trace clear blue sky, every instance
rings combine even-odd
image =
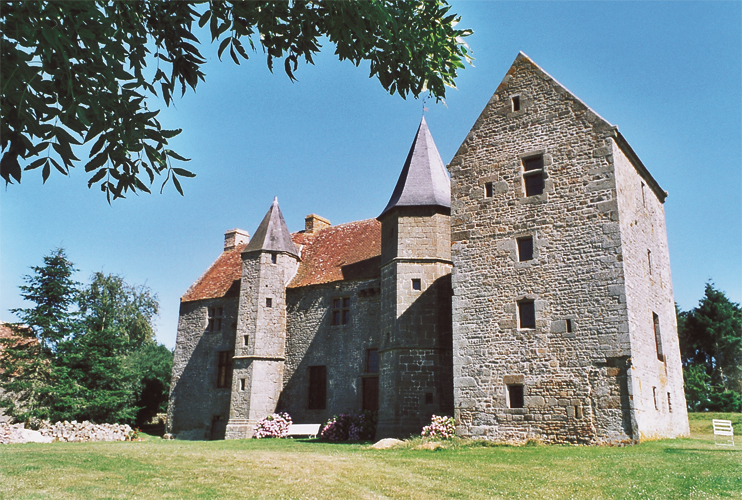
[[[164,194],[133,196],[109,206],[101,192],[86,187],[88,176],[80,166],[68,178],[53,174],[44,186],[38,171],[24,173],[23,184],[0,188],[0,320],[15,320],[7,309],[26,306],[17,293],[23,277],[53,249],[62,246],[80,271],[75,278],[85,282],[94,271],[120,274],[131,284],[146,284],[159,295],[161,309],[156,335],[161,343],[174,347],[180,297],[221,253],[224,231],[237,227],[253,233],[276,195],[290,230],[302,230],[305,214],[318,213],[336,224],[378,216],[390,197],[421,116],[422,101],[387,95],[376,80],[369,80],[367,67],[336,61],[328,44],[313,66],[301,66],[294,84],[279,70],[270,75],[261,52],[240,66],[216,58],[215,47],[207,46],[206,82],[159,115],[164,127],[185,129],[172,143],[173,149],[193,160],[185,165],[199,176],[184,183],[185,198],[169,186]],[[453,1],[453,11],[462,16],[461,26],[475,30],[469,39],[476,65],[463,70],[445,105],[428,101],[426,118],[444,162],[449,162],[520,50],[606,119],[617,126],[669,196],[665,205],[675,298],[683,310],[694,307],[703,294],[704,283],[710,279],[735,302],[742,302],[742,124],[742,2],[463,2]],[[163,106],[153,99],[149,106]]]

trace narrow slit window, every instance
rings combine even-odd
[[[240,390],[243,391],[246,389],[246,380],[247,379],[243,378],[241,379],[240,380]]]
[[[491,182],[487,182],[484,184],[485,192],[485,198],[489,198],[493,197],[493,183]]]
[[[645,208],[646,206],[645,187],[645,184],[642,182],[641,181],[641,185],[642,203]]]
[[[662,343],[660,327],[660,323],[659,316],[653,312],[653,325],[655,340],[657,359],[660,361],[664,361],[664,356],[662,347]]]
[[[572,333],[573,331],[572,319],[566,319],[566,332],[568,333]]]
[[[421,279],[412,279],[412,289],[416,291],[420,291],[421,289]]]
[[[534,300],[524,300],[519,302],[518,301],[519,324],[519,328],[524,329],[536,329],[535,310]]]
[[[651,250],[647,250],[647,258],[649,275],[652,275],[652,263]]]
[[[249,343],[249,335],[244,335],[243,338],[244,346],[247,347]]]
[[[527,237],[519,238],[517,239],[518,255],[518,259],[520,262],[529,261],[533,259],[533,238],[529,236]]]
[[[542,194],[544,190],[544,160],[542,155],[524,159],[523,164],[524,170],[523,177],[525,188],[525,192],[526,196],[533,196]]]
[[[521,107],[520,102],[520,96],[512,96],[511,100],[512,102],[512,110],[515,111],[519,111]]]
[[[276,252],[272,252],[271,255],[271,262],[272,264],[276,264],[277,262],[277,254]]]
[[[656,410],[659,410],[658,402],[657,397],[657,389],[656,387],[652,387],[653,393],[653,397],[654,405]]]
[[[508,393],[508,398],[509,408],[524,408],[524,386],[519,384],[507,385]]]
[[[672,413],[672,406],[671,397],[671,393],[669,392],[667,392],[667,398],[668,408],[668,412]]]

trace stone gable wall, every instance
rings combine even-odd
[[[621,361],[631,355],[614,174],[610,158],[613,128],[529,61],[519,56],[450,164],[452,180],[452,209],[454,394],[460,435],[500,440],[536,438],[551,442],[574,442],[579,428],[581,442],[623,441],[631,438],[630,399]],[[523,158],[544,155],[544,194],[526,197],[523,180]],[[536,329],[518,328],[518,300],[533,300],[536,312]],[[507,381],[520,378],[524,387],[525,409],[508,408]],[[534,257],[532,261],[518,262],[516,238],[526,236],[534,238]],[[511,101],[511,96],[520,95],[521,110],[513,111]],[[486,182],[492,182],[493,197],[485,197]],[[608,368],[618,370],[615,377],[607,377]],[[567,319],[572,322],[572,332],[567,332]]]

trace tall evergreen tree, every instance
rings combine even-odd
[[[74,327],[74,315],[69,311],[76,297],[78,283],[71,278],[75,270],[62,249],[57,249],[44,258],[44,265],[31,267],[33,274],[24,276],[25,285],[20,286],[21,296],[35,305],[28,308],[18,308],[10,310],[20,319],[20,324],[10,325],[15,337],[1,339],[2,355],[0,359],[0,383],[6,391],[0,399],[0,407],[6,408],[6,413],[17,420],[26,420],[32,417],[47,419],[54,396],[55,374],[55,356],[60,343],[69,337]]]
[[[686,386],[686,397],[689,409],[699,411],[742,411],[742,309],[739,304],[730,301],[722,291],[716,289],[711,283],[707,283],[704,297],[696,308],[686,312],[678,311],[678,329]]]

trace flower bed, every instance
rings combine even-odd
[[[287,436],[289,427],[292,423],[291,417],[286,413],[274,413],[259,421],[255,428],[254,438],[281,438]]]
[[[366,410],[352,413],[345,413],[334,416],[325,423],[320,434],[320,438],[335,442],[342,441],[373,440],[376,431],[377,417],[375,412]]]

